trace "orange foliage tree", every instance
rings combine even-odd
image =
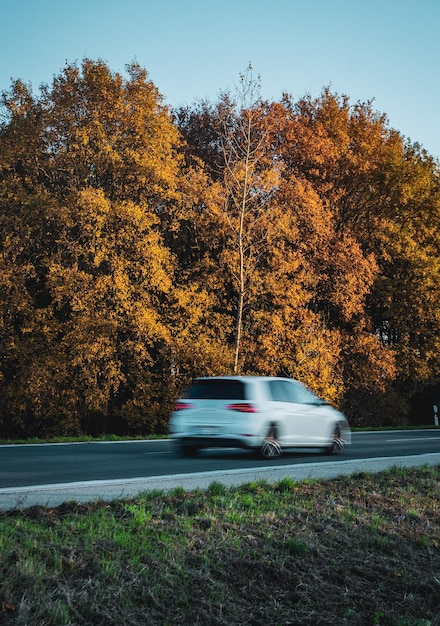
[[[151,432],[165,428],[163,407],[170,402],[172,371],[172,309],[184,300],[183,288],[174,292],[174,259],[163,241],[162,228],[166,215],[177,216],[186,174],[179,135],[157,91],[140,66],[130,65],[127,79],[112,73],[104,63],[85,60],[80,68],[70,64],[36,100],[20,82],[2,100],[8,116],[1,133],[2,197],[1,227],[6,236],[1,249],[3,354],[2,385],[3,394],[2,418],[7,430],[32,434],[95,432]]]
[[[171,113],[144,69],[135,63],[128,66],[126,76],[112,72],[104,62],[84,59],[80,67],[70,63],[37,97],[19,80],[3,96],[0,142],[0,433],[4,436],[114,432],[127,433],[164,432],[172,400],[192,376],[230,373],[287,375],[299,378],[321,395],[345,409],[354,425],[402,423],[409,418],[412,399],[427,387],[439,386],[440,288],[439,240],[440,192],[438,164],[416,144],[408,144],[368,102],[354,104],[324,88],[320,97],[264,102],[251,68],[242,76],[237,96],[225,93],[214,103],[205,102]]]

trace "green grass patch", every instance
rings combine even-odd
[[[134,499],[84,504],[67,503],[57,508],[37,507],[0,513],[0,621],[1,625],[63,626],[183,624],[229,625],[298,624],[304,625],[333,624],[398,626],[439,625],[440,605],[440,470],[437,466],[342,477],[335,480],[298,482],[287,478],[273,485],[261,480],[234,489],[215,481],[207,490],[186,491],[182,488],[146,493]]]
[[[30,444],[67,443],[81,443],[98,442],[139,441],[168,439],[167,435],[142,435],[130,437],[110,434],[106,434],[98,437],[94,437],[86,435],[76,436],[59,436],[49,437],[44,439],[35,437],[33,438],[10,440],[11,439],[0,439],[0,445],[21,445]]]

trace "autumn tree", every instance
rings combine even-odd
[[[438,262],[440,201],[438,163],[418,146],[408,143],[369,102],[354,104],[326,88],[318,98],[284,96],[280,102],[264,102],[250,66],[241,78],[236,94],[225,93],[214,103],[205,102],[171,113],[145,71],[135,63],[128,66],[126,76],[112,72],[104,62],[85,59],[80,66],[70,63],[38,97],[20,80],[2,95],[0,140],[0,428],[3,436],[114,432],[130,433],[164,431],[170,403],[192,376],[235,372],[295,376],[346,411],[354,425],[400,423],[407,418],[412,397],[438,384],[440,321],[438,310],[440,267]]]
[[[377,269],[373,258],[365,255],[355,238],[347,232],[338,232],[336,217],[331,205],[295,165],[303,156],[298,149],[301,141],[312,136],[285,103],[271,105],[258,99],[258,83],[253,83],[249,74],[242,78],[242,97],[238,104],[226,96],[214,107],[200,106],[190,116],[187,110],[179,118],[184,134],[198,158],[205,158],[213,186],[220,187],[216,201],[205,204],[196,221],[205,224],[204,259],[215,259],[205,280],[218,292],[223,290],[223,309],[226,319],[234,301],[235,318],[234,351],[234,371],[254,372],[297,376],[334,402],[341,397],[344,388],[341,355],[344,329],[362,326],[365,318],[364,305]],[[328,156],[327,146],[321,145],[320,150]],[[254,106],[245,106],[248,96]]]
[[[147,202],[155,206],[171,197],[176,188],[176,178],[180,163],[177,150],[179,143],[177,130],[171,122],[168,110],[162,103],[160,94],[154,84],[148,80],[148,73],[135,62],[127,66],[127,78],[112,72],[104,62],[84,59],[81,66],[67,65],[59,76],[55,77],[52,86],[43,88],[41,101],[46,121],[43,132],[45,152],[51,158],[46,172],[48,183],[62,193],[88,188],[103,189],[110,200],[120,200],[129,199],[135,202]]]
[[[440,213],[439,165],[418,146],[401,145],[400,150],[389,160],[382,163],[380,174],[383,188],[387,194],[387,202],[381,217],[381,226],[370,243],[375,247],[382,272],[371,298],[371,312],[383,343],[392,347],[396,353],[399,366],[399,387],[408,397],[436,381],[440,355],[440,322],[438,302],[440,297],[440,269],[438,252],[440,248],[439,225]]]
[[[284,104],[290,113],[287,133],[281,143],[285,155],[290,136],[296,148],[289,151],[287,164],[308,181],[331,210],[336,228],[346,241],[353,241],[364,257],[372,259],[376,267],[370,290],[357,291],[362,298],[366,296],[364,314],[359,321],[362,327],[347,329],[342,352],[346,364],[344,377],[347,387],[347,409],[358,414],[368,405],[374,409],[366,409],[365,420],[404,420],[409,408],[407,402],[414,390],[429,379],[436,368],[438,327],[436,313],[432,304],[436,298],[437,255],[433,251],[438,248],[436,223],[438,219],[438,165],[418,147],[406,143],[399,133],[388,126],[387,117],[373,110],[371,102],[350,105],[348,98],[334,95],[327,88],[318,99],[304,98],[296,102],[286,99]],[[361,277],[368,277],[358,264],[352,282],[352,296],[362,284]],[[334,305],[326,301],[325,307],[330,320],[336,321]],[[382,404],[375,402],[380,396]]]
[[[1,191],[1,213],[3,240],[0,259],[5,270],[2,279],[2,327],[4,334],[2,396],[11,400],[3,405],[4,415],[20,415],[24,425],[35,434],[128,429],[155,430],[165,417],[160,398],[166,398],[166,376],[171,377],[169,312],[177,298],[172,294],[174,262],[162,239],[163,215],[168,214],[167,224],[172,224],[179,204],[179,179],[183,177],[179,135],[157,91],[140,66],[130,65],[127,78],[111,72],[104,63],[85,60],[80,68],[69,64],[37,100],[18,82],[3,100],[5,116],[1,131],[2,184]]]
[[[241,371],[296,376],[330,400],[341,401],[350,389],[358,387],[384,391],[386,383],[394,376],[393,353],[380,343],[367,310],[367,301],[379,270],[374,254],[364,247],[354,228],[342,224],[341,188],[334,182],[341,173],[338,163],[344,153],[337,141],[349,142],[349,129],[343,127],[350,116],[344,108],[336,128],[326,129],[323,122],[314,128],[321,104],[315,102],[316,110],[308,110],[303,101],[297,107],[286,97],[281,103],[260,103],[253,110],[252,145],[258,147],[258,159],[246,161],[246,155],[254,156],[257,152],[240,152],[234,142],[247,135],[236,131],[247,118],[235,117],[246,109],[233,108],[229,98],[221,100],[215,108],[200,107],[190,115],[183,116],[183,131],[189,142],[198,137],[194,150],[197,157],[205,159],[214,185],[222,187],[216,202],[205,204],[197,221],[203,219],[205,238],[204,259],[215,259],[205,280],[218,292],[223,291],[223,310],[227,318],[233,296],[239,303],[240,283],[240,242],[242,242],[246,282],[243,291],[243,334],[241,338]],[[249,197],[244,196],[246,172],[250,173]],[[365,363],[366,381],[359,373],[358,361]],[[240,230],[240,215],[244,228]],[[224,131],[231,128],[231,136]]]
[[[2,121],[0,131],[0,342],[0,384],[2,400],[0,411],[0,422],[3,432],[16,435],[32,433],[32,425],[26,407],[27,373],[32,370],[32,363],[38,361],[39,355],[45,353],[44,318],[42,311],[47,300],[41,287],[44,278],[46,249],[54,243],[51,231],[46,225],[44,217],[45,208],[53,199],[40,180],[41,166],[43,155],[40,141],[42,124],[41,108],[29,88],[20,81],[14,81],[9,92],[2,95]]]

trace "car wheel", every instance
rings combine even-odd
[[[271,426],[265,439],[261,447],[260,452],[260,456],[265,459],[267,459],[281,456],[282,450],[280,443],[277,439],[277,434],[275,426]]]
[[[188,458],[196,456],[198,449],[196,446],[192,445],[181,444],[179,447],[179,453],[184,457]]]
[[[330,445],[326,448],[326,452],[331,455],[336,455],[342,453],[344,449],[344,440],[342,439],[341,432],[339,426],[336,426],[333,433]]]

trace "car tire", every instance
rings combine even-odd
[[[337,455],[342,453],[344,449],[344,440],[342,439],[340,427],[336,425],[333,432],[332,437],[331,443],[325,450],[327,454],[333,455]]]
[[[184,444],[180,444],[178,450],[179,448],[179,454],[184,457],[187,458],[191,458],[196,456],[197,454],[198,449],[196,446],[192,445]]]
[[[277,438],[277,433],[276,428],[273,424],[269,430],[260,449],[259,454],[261,458],[266,459],[270,459],[280,457],[282,453],[282,449],[280,444]]]

